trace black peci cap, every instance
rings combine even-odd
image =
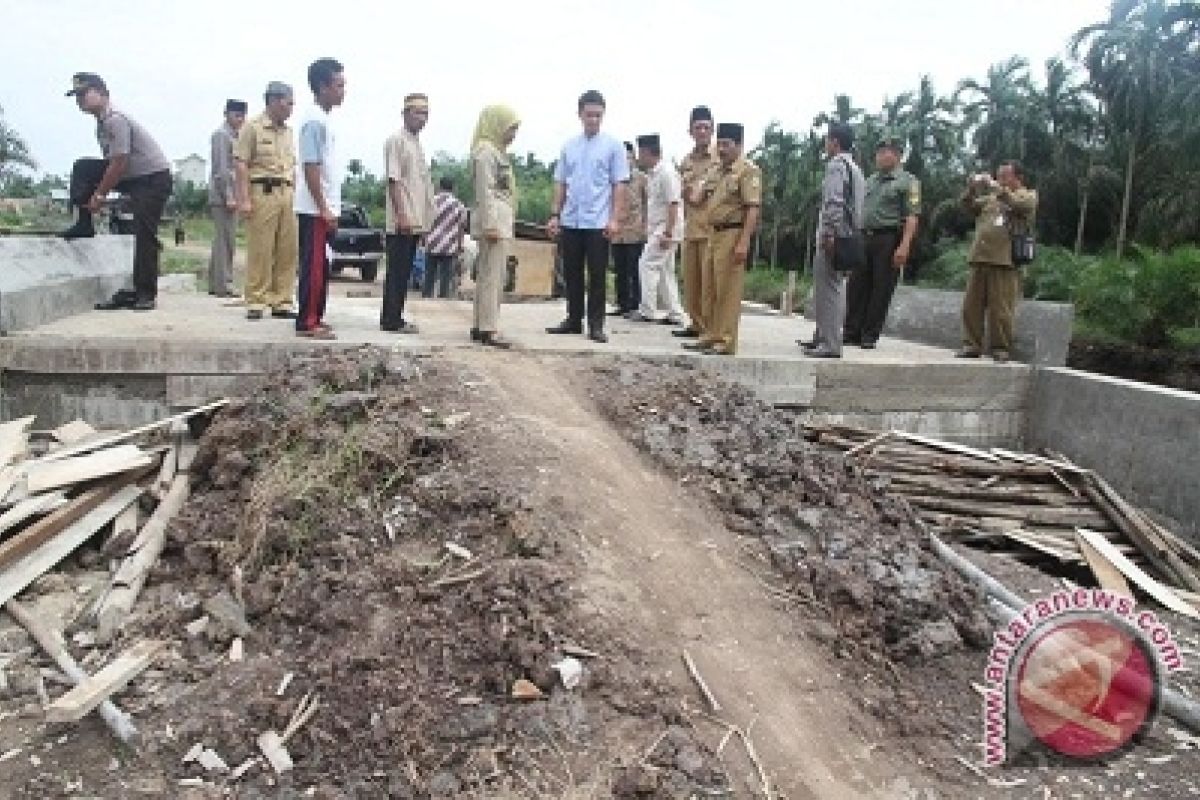
[[[105,83],[99,75],[92,73],[80,72],[74,74],[72,78],[72,88],[64,95],[68,97],[81,95],[89,89],[94,88],[106,93],[108,91]]]
[[[701,105],[694,108],[693,109],[690,114],[689,125],[698,121],[707,121],[711,123],[714,119],[711,110],[706,106]]]
[[[656,149],[660,147],[660,136],[657,134],[646,134],[637,137],[636,141],[639,148],[649,148]]]
[[[248,105],[246,101],[232,99],[226,100],[225,108],[225,112],[239,113],[244,114],[248,112]]]
[[[744,136],[744,130],[743,125],[736,123],[721,123],[717,125],[716,137],[718,140],[722,139],[731,140],[738,144],[742,144]]]

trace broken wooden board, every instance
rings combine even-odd
[[[46,719],[50,722],[72,722],[81,719],[105,700],[122,689],[135,677],[148,667],[165,643],[153,640],[144,640],[131,647],[93,675],[80,682],[69,691],[52,702],[46,709]]]
[[[1181,598],[1169,587],[1156,580],[1134,564],[1101,535],[1088,529],[1080,528],[1076,531],[1086,542],[1131,581],[1164,607],[1193,619],[1200,619],[1200,612]]]
[[[7,466],[26,454],[29,440],[29,427],[34,420],[35,416],[28,416],[5,423],[0,423],[0,466]]]
[[[944,441],[901,431],[895,431],[893,436],[912,442],[924,445],[931,448],[966,456],[980,460],[999,463],[1000,458],[992,453],[956,443]]]
[[[1128,584],[1123,574],[1092,546],[1088,540],[1076,531],[1076,541],[1085,560],[1100,586],[1106,590],[1127,596],[1133,596]]]
[[[6,602],[22,591],[31,583],[66,557],[140,496],[143,490],[138,485],[122,487],[112,494],[100,493],[96,504],[69,523],[59,526],[45,535],[31,551],[0,569],[0,603]],[[44,519],[48,519],[73,506],[67,506]]]
[[[42,456],[36,463],[44,463],[110,447],[141,435],[169,426],[177,422],[186,420],[196,415],[215,410],[230,402],[225,398],[128,431],[88,441]]]
[[[275,730],[267,730],[258,737],[257,742],[259,749],[277,774],[282,774],[294,768],[294,763],[281,736]]]
[[[62,492],[56,491],[48,493],[31,496],[13,506],[0,515],[0,535],[34,516],[54,511],[67,503],[66,496]]]
[[[53,462],[28,465],[25,469],[25,488],[31,495],[148,466],[151,462],[151,456],[134,445],[122,445],[75,458],[66,458]]]
[[[74,445],[96,435],[98,430],[79,418],[50,431],[50,435],[59,443],[65,445]]]

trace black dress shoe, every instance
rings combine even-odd
[[[495,332],[484,332],[480,334],[479,342],[485,346],[507,350],[512,348],[512,343],[500,337]]]
[[[689,351],[700,352],[704,352],[711,349],[711,345],[703,342],[690,342],[682,344],[682,348]]]
[[[471,341],[476,342],[482,341],[482,335],[478,328],[470,328],[470,337]]]
[[[82,238],[91,238],[95,236],[94,224],[80,220],[67,229],[60,233],[60,237],[65,240],[72,240]]]
[[[859,344],[860,348],[866,350],[872,350],[877,348],[877,342],[868,340],[869,341],[864,341]]]
[[[113,294],[109,300],[103,301],[95,304],[96,310],[120,310],[132,308],[137,301],[137,297],[135,292],[128,290],[119,290]]]
[[[148,311],[156,309],[156,302],[152,299],[138,299],[129,307],[133,310],[138,311]]]
[[[682,338],[697,339],[701,336],[700,332],[691,327],[689,327],[682,330],[671,331],[671,335],[675,337]]]
[[[296,319],[298,315],[296,312],[288,309],[273,309],[271,312],[271,318],[288,319]]]
[[[824,347],[819,347],[811,349],[807,349],[803,352],[805,356],[814,358],[831,359],[841,359],[842,355],[834,352]]]
[[[602,330],[593,330],[589,332],[588,337],[591,341],[598,343],[608,343],[609,339],[607,334]]]
[[[581,323],[574,323],[569,320],[565,320],[556,326],[546,328],[547,334],[580,334],[583,332]]]

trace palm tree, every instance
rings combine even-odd
[[[36,163],[32,157],[25,142],[19,134],[3,120],[3,108],[0,106],[0,180],[8,179],[18,168],[36,169]]]
[[[1127,242],[1130,212],[1137,164],[1154,140],[1158,121],[1169,98],[1176,93],[1184,76],[1178,57],[1188,53],[1187,37],[1180,32],[1195,24],[1194,3],[1175,4],[1162,0],[1114,0],[1108,20],[1082,28],[1071,39],[1071,54],[1081,57],[1097,93],[1105,102],[1111,120],[1122,135],[1126,159],[1123,192],[1116,248],[1118,258],[1123,254]]]
[[[993,168],[1004,158],[1025,159],[1026,130],[1031,114],[1031,105],[1034,92],[1028,71],[1030,63],[1024,57],[1015,56],[989,68],[984,83],[969,78],[961,81],[954,95],[955,104],[959,107],[968,127],[972,128],[978,159]]]

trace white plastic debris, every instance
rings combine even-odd
[[[583,669],[583,664],[578,660],[569,656],[564,658],[560,661],[552,664],[552,668],[558,672],[561,681],[564,688],[571,690],[577,687],[582,679]]]

